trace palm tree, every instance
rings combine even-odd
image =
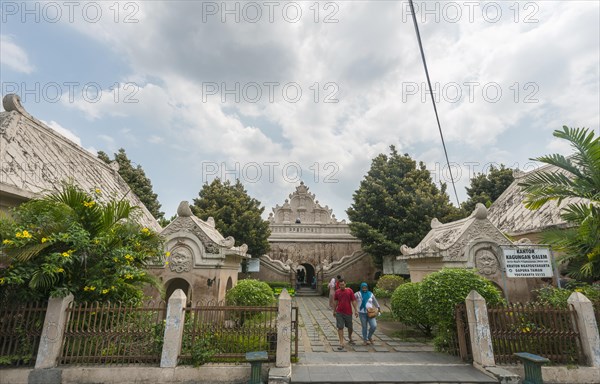
[[[594,132],[586,128],[570,128],[563,125],[563,129],[554,131],[553,136],[569,141],[575,150],[574,154],[568,157],[558,154],[547,155],[532,159],[555,167],[555,171],[539,171],[528,176],[519,184],[526,193],[525,206],[533,210],[538,209],[549,201],[556,200],[558,205],[567,198],[567,205],[561,209],[561,218],[574,226],[566,230],[549,230],[544,235],[544,241],[553,245],[565,255],[561,257],[561,262],[568,264],[568,274],[576,279],[587,280],[600,280],[600,138],[594,136]]]

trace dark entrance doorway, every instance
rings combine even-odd
[[[185,280],[181,278],[175,278],[167,282],[166,287],[166,295],[167,303],[172,293],[177,289],[182,289],[182,290],[186,296],[187,303],[190,303],[192,299],[191,294],[190,284]]]
[[[304,286],[313,287],[313,279],[315,276],[315,271],[314,267],[310,264],[306,263],[304,263],[300,265],[304,268],[305,272]]]

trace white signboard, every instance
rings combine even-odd
[[[502,247],[504,255],[506,270],[506,276],[510,278],[530,278],[553,277],[553,272],[550,251],[548,248],[543,248],[527,246],[517,246],[515,247]]]
[[[260,259],[249,259],[248,262],[248,267],[247,272],[259,272],[260,270]]]

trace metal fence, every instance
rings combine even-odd
[[[520,362],[514,357],[513,352],[530,352],[550,359],[553,364],[584,364],[585,360],[581,346],[579,330],[575,321],[577,314],[571,305],[568,309],[561,309],[535,305],[511,304],[507,306],[489,307],[488,312],[490,327],[495,358],[497,364],[516,364]]]
[[[266,351],[270,361],[275,361],[277,346],[277,329],[278,307],[274,306],[228,306],[221,302],[198,302],[192,307],[185,308],[186,316],[180,360],[182,364],[199,364],[207,362],[245,362],[245,353],[255,351]],[[291,329],[285,338],[290,342],[291,350],[291,357],[298,358],[298,307],[291,307]]]
[[[472,362],[473,360],[472,348],[471,344],[466,307],[465,303],[460,303],[455,308],[455,319],[457,328],[456,337],[456,341],[454,345],[454,353],[460,357],[463,361]]]
[[[0,367],[34,366],[41,337],[47,306],[47,302],[41,303],[29,303],[17,306],[8,306],[0,308]]]
[[[255,351],[267,351],[270,361],[274,361],[277,347],[277,322],[278,306],[228,306],[221,302],[198,302],[194,306],[185,308],[186,314],[183,336],[182,350],[180,356],[181,364],[201,364],[207,362],[245,362],[245,353]]]
[[[67,310],[67,318],[61,356],[58,364],[128,364],[137,363],[156,364],[160,363],[164,333],[166,309],[164,302],[150,302],[141,307],[114,303],[72,303]]]

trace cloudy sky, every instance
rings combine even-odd
[[[436,182],[450,182],[421,59],[408,1],[142,1],[38,2],[2,1],[0,44],[2,94],[19,93],[28,112],[90,151],[117,152],[122,146],[135,164],[140,164],[150,178],[167,218],[174,214],[179,201],[194,199],[204,183],[217,177],[241,180],[251,195],[264,203],[265,216],[303,180],[321,203],[330,207],[339,219],[346,218],[346,211],[373,157],[395,144],[399,151],[427,164]],[[600,1],[415,1],[416,14],[460,201],[464,201],[470,173],[485,172],[491,163],[531,170],[529,158],[552,152],[569,153],[569,147],[553,139],[552,131],[564,125],[600,129]]]

